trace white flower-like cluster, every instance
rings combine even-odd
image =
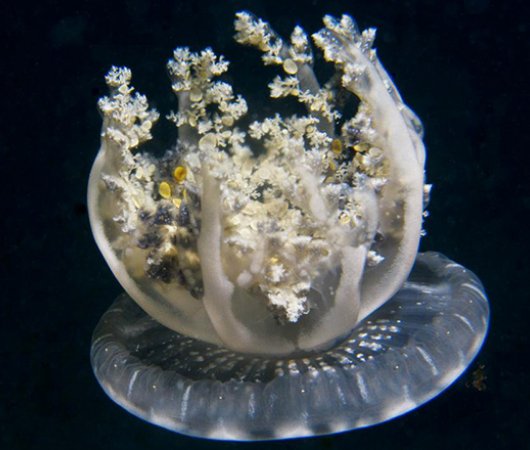
[[[325,59],[335,65],[337,73],[322,88],[312,70],[313,54],[308,37],[300,27],[295,28],[288,43],[275,34],[267,23],[245,12],[237,14],[235,24],[237,42],[259,48],[264,64],[280,66],[282,72],[269,85],[271,99],[292,96],[307,108],[307,115],[285,117],[279,114],[252,122],[246,129],[237,125],[248,109],[246,100],[235,94],[231,85],[219,79],[228,69],[228,62],[209,49],[195,53],[186,48],[177,48],[168,64],[173,89],[179,101],[179,110],[167,116],[179,129],[179,143],[160,160],[134,150],[151,137],[150,131],[159,114],[149,109],[145,97],[132,94],[130,70],[113,66],[106,79],[112,94],[100,100],[99,106],[105,117],[102,140],[116,155],[110,169],[101,174],[108,188],[118,192],[119,206],[115,219],[126,234],[112,244],[135,258],[135,267],[143,266],[146,276],[162,283],[184,286],[196,297],[209,296],[209,277],[216,278],[219,286],[228,286],[226,296],[239,289],[263,300],[279,323],[296,322],[312,310],[311,294],[330,273],[341,273],[357,286],[363,267],[376,267],[386,259],[378,250],[378,239],[385,235],[400,240],[405,204],[392,198],[401,189],[394,185],[386,192],[393,169],[384,131],[377,112],[363,94],[367,80],[366,70],[376,59],[372,44],[375,35],[372,29],[359,33],[351,19],[344,15],[340,23],[326,16],[324,30],[313,36],[314,42],[323,52]],[[360,103],[355,116],[345,119],[341,99],[356,95]],[[382,214],[384,202],[397,207],[396,212]],[[353,47],[360,53],[356,58],[349,52]],[[353,262],[362,267],[351,269],[346,266]],[[218,261],[221,267],[214,268],[212,261]],[[347,291],[335,284],[332,289]]]
[[[153,202],[152,196],[153,186],[152,177],[155,171],[155,165],[147,158],[142,155],[133,153],[139,145],[151,139],[151,128],[160,116],[154,109],[149,110],[146,97],[137,93],[133,95],[134,88],[130,85],[131,77],[131,71],[126,68],[120,68],[113,66],[106,77],[106,82],[110,90],[110,96],[101,98],[98,104],[104,118],[102,137],[103,141],[115,158],[114,164],[120,168],[113,174],[104,174],[103,178],[110,190],[120,190],[122,203],[122,210],[114,219],[121,224],[123,232],[128,232],[135,229],[137,224],[137,210],[147,205],[152,208]]]

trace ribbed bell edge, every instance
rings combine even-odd
[[[438,253],[420,253],[407,282],[393,298],[355,327],[349,337],[333,348],[321,353],[293,358],[263,358],[241,354],[179,334],[162,326],[149,317],[125,294],[119,296],[101,319],[94,332],[91,351],[91,361],[95,375],[106,393],[119,405],[144,420],[183,434],[213,439],[232,440],[268,440],[320,435],[350,430],[383,422],[408,412],[439,394],[465,370],[480,349],[486,334],[489,317],[488,302],[481,283],[474,274]]]

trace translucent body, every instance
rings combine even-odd
[[[126,291],[149,314],[161,323],[178,332],[239,351],[278,355],[325,346],[348,333],[355,324],[382,304],[399,289],[406,278],[414,261],[420,237],[424,196],[424,168],[425,154],[417,119],[404,104],[388,75],[370,48],[372,39],[359,32],[346,15],[339,24],[328,18],[327,27],[315,39],[323,48],[327,59],[337,65],[345,81],[337,91],[356,95],[362,101],[352,131],[335,131],[331,119],[309,109],[309,119],[317,121],[328,141],[358,142],[384,154],[386,170],[376,176],[368,176],[360,171],[347,180],[323,182],[328,170],[314,169],[319,164],[306,155],[315,151],[305,143],[313,135],[298,136],[303,119],[290,128],[287,119],[281,125],[284,129],[263,142],[269,149],[265,158],[256,158],[248,165],[259,168],[253,173],[271,172],[279,168],[294,181],[290,184],[271,177],[265,182],[274,186],[273,196],[285,197],[288,209],[310,219],[307,232],[291,223],[282,235],[282,244],[266,229],[255,234],[248,248],[241,249],[227,244],[233,217],[227,204],[234,203],[229,194],[231,186],[238,183],[237,172],[246,169],[243,164],[224,169],[228,176],[217,175],[226,150],[204,145],[205,141],[220,139],[205,135],[201,138],[187,123],[179,128],[179,142],[185,155],[199,154],[200,166],[196,171],[193,185],[187,190],[196,190],[200,209],[200,230],[197,236],[197,250],[204,293],[198,303],[182,286],[153,279],[145,273],[147,252],[138,248],[137,238],[124,233],[115,218],[123,214],[120,208],[125,201],[153,209],[151,195],[133,190],[110,189],[105,177],[123,181],[123,173],[138,173],[138,165],[126,161],[133,150],[112,139],[118,125],[112,117],[104,123],[102,146],[92,169],[89,185],[89,212],[95,238],[110,267]],[[282,259],[292,276],[291,288],[312,271],[305,296],[310,314],[304,315],[281,327],[267,305],[267,295],[261,288],[267,276],[267,262],[276,258],[275,246],[282,250],[290,245],[294,248]],[[318,84],[309,64],[298,63],[297,81],[304,95],[328,95]],[[267,202],[254,202],[255,228],[280,218],[282,214],[269,212]],[[340,222],[340,202],[353,205],[352,221],[360,222],[352,226]],[[180,113],[190,114],[190,90],[178,93]],[[327,254],[314,263],[302,263],[300,255],[315,254],[320,251]],[[301,251],[291,244],[296,239],[320,244],[320,248],[308,246]],[[123,101],[118,94],[107,101],[104,111]],[[345,148],[345,166],[352,167],[349,160],[357,150]],[[370,252],[376,252],[381,262],[371,265],[367,259]],[[319,158],[328,158],[328,144],[319,146]],[[303,295],[285,289],[293,304]],[[263,185],[258,175],[253,194],[259,195]],[[118,111],[121,118],[132,107],[128,104]],[[235,218],[239,221],[247,217],[238,210]],[[130,90],[129,84],[122,84],[117,91]],[[281,157],[274,155],[278,147],[282,148]],[[203,96],[216,86],[208,85]],[[234,160],[240,157],[236,145]],[[265,121],[262,129],[271,128]]]
[[[487,331],[489,308],[481,283],[472,273],[437,253],[419,254],[412,273],[402,289],[382,307],[359,324],[347,339],[324,351],[283,358],[272,358],[238,353],[181,335],[162,326],[145,314],[125,295],[119,298],[103,317],[94,334],[92,348],[92,364],[100,384],[115,401],[135,415],[169,429],[186,434],[217,439],[249,440],[260,439],[278,439],[326,434],[354,429],[385,421],[405,413],[434,397],[449,385],[463,372],[479,350]]]
[[[280,66],[284,72],[269,84],[272,98],[293,96],[307,108],[307,115],[284,117],[279,113],[239,129],[236,123],[247,111],[247,104],[225,81],[213,80],[227,71],[228,63],[208,49],[198,53],[179,47],[167,65],[180,110],[168,116],[178,126],[178,143],[160,159],[138,150],[139,145],[151,138],[151,127],[158,117],[141,94],[133,94],[130,69],[113,67],[105,77],[111,93],[98,103],[104,117],[101,146],[91,172],[88,191],[88,208],[93,233],[100,250],[125,291],[103,317],[94,334],[91,361],[98,380],[112,399],[139,417],[172,430],[196,436],[234,440],[277,439],[339,432],[382,422],[409,411],[438,394],[465,369],[479,349],[487,329],[489,310],[482,286],[473,274],[437,253],[416,255],[430,186],[424,184],[425,153],[421,123],[403,101],[372,48],[375,30],[359,31],[350,17],[324,18],[324,28],[312,38],[336,73],[321,87],[312,69],[313,56],[308,36],[297,26],[287,44],[264,22],[245,12],[236,14],[236,41],[260,49],[264,63]],[[345,117],[344,100],[356,97],[359,104],[354,117]]]

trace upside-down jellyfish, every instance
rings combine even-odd
[[[119,297],[101,319],[94,333],[91,356],[95,375],[106,393],[125,409],[150,422],[181,433],[216,439],[251,440],[310,436],[344,431],[379,423],[408,412],[440,393],[464,371],[482,346],[490,313],[482,284],[472,273],[438,253],[417,253],[430,186],[424,180],[425,153],[421,122],[403,101],[372,47],[376,30],[359,31],[351,17],[324,17],[324,28],[311,38],[335,72],[324,84],[313,74],[313,49],[305,32],[296,26],[288,42],[279,37],[267,23],[243,11],[235,17],[236,41],[260,50],[264,64],[277,66],[279,74],[269,85],[271,99],[290,97],[305,107],[305,114],[285,116],[280,113],[249,122],[247,101],[221,78],[229,63],[210,49],[195,53],[188,48],[177,48],[167,66],[179,108],[167,116],[178,128],[178,142],[159,158],[141,149],[159,115],[132,86],[130,69],[113,67],[105,78],[111,93],[98,102],[104,118],[101,145],[90,176],[88,198],[91,225],[98,246],[126,293]],[[346,105],[356,101],[356,110],[349,114]]]

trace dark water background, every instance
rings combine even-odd
[[[2,2],[0,6],[0,75],[1,79],[0,138],[1,221],[0,274],[2,289],[0,300],[0,448],[5,449],[336,449],[529,449],[530,395],[528,370],[530,322],[528,252],[528,221],[530,217],[528,81],[530,8],[525,0],[280,1],[113,1],[82,1]],[[298,22],[310,33],[320,28],[323,13],[350,13],[362,27],[377,26],[379,55],[405,99],[423,121],[426,131],[428,181],[435,184],[422,249],[441,251],[479,274],[491,299],[492,321],[487,343],[470,370],[442,395],[415,411],[381,426],[329,437],[273,443],[218,443],[184,437],[147,424],[127,413],[106,397],[90,371],[89,356],[91,332],[99,317],[121,289],[97,250],[89,229],[85,199],[88,174],[99,145],[100,118],[95,104],[105,92],[103,76],[112,64],[131,66],[135,85],[162,113],[176,107],[164,66],[175,46],[189,45],[196,50],[209,46],[232,61],[230,80],[257,107],[266,94],[266,84],[275,71],[263,71],[256,51],[238,49],[231,40],[233,13],[246,8],[266,19],[285,37]],[[468,387],[472,371],[484,364],[487,390],[481,391]],[[175,136],[170,126],[161,124],[155,130],[159,146],[169,145]]]

